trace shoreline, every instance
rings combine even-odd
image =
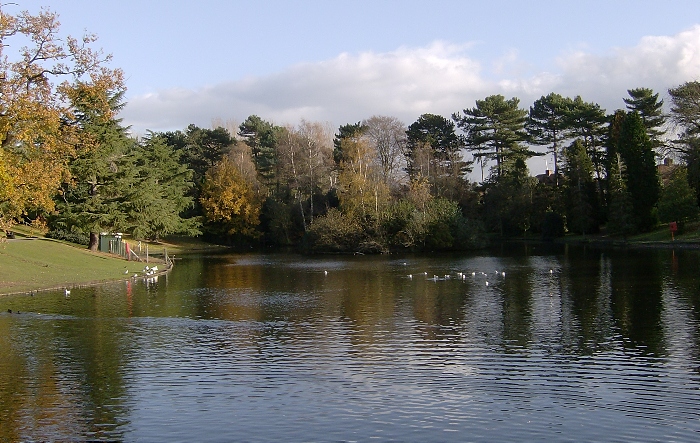
[[[570,244],[583,246],[588,245],[600,247],[615,248],[659,249],[700,249],[700,242],[696,241],[634,241],[624,240],[602,239],[555,239],[552,243],[563,244]]]
[[[172,270],[173,266],[171,266],[166,269],[157,271],[158,272],[148,276],[143,275],[119,278],[114,279],[96,280],[81,283],[69,284],[47,287],[42,287],[37,289],[27,290],[23,290],[14,292],[0,293],[0,297],[27,294],[34,294],[42,292],[58,291],[62,289],[67,289],[71,290],[77,288],[84,288],[98,286],[105,284],[117,283],[131,281],[135,281],[141,279],[146,280],[154,277],[158,277],[166,274]]]
[[[168,265],[163,258],[151,257],[150,262],[128,261],[116,255],[90,251],[72,244],[42,237],[23,237],[3,241],[0,245],[0,296],[27,294],[101,285],[164,275],[173,268],[172,260]],[[151,275],[146,275],[143,268],[151,264],[163,268]],[[129,271],[129,266],[136,267],[138,271]]]
[[[700,250],[700,240],[683,240],[669,241],[654,240],[650,241],[614,239],[597,237],[585,238],[559,238],[551,240],[543,240],[539,238],[514,238],[494,239],[491,245],[499,243],[520,243],[589,246],[597,248],[630,249],[659,249]],[[167,265],[162,257],[153,257],[156,265],[165,267],[151,275],[146,275],[143,270],[112,278],[89,279],[84,281],[68,281],[46,285],[37,284],[32,287],[32,279],[20,279],[28,289],[12,290],[8,292],[0,292],[0,296],[30,294],[76,288],[81,288],[119,282],[134,281],[165,275],[173,269],[174,261]],[[138,264],[142,268],[149,265],[144,262],[128,261],[112,254],[96,253],[65,243],[39,237],[32,238],[18,238],[7,242],[49,241],[60,248],[68,248],[61,251],[77,255],[83,254],[94,260],[110,260],[118,262],[118,266],[127,269],[129,263]],[[24,266],[31,269],[17,274],[20,275],[31,275],[40,274],[42,270],[55,265],[46,257],[40,257],[44,260],[27,258],[17,258],[16,261],[22,261]],[[189,249],[186,245],[180,245],[180,254],[202,250],[212,250],[208,246]],[[257,252],[274,254],[278,251],[265,250]],[[213,247],[214,250],[221,251],[218,247]],[[0,254],[2,248],[0,243]]]

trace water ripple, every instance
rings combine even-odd
[[[698,278],[688,271],[687,281],[666,275],[657,286],[635,286],[635,278],[619,280],[632,259],[596,255],[589,265],[578,256],[464,257],[349,259],[324,258],[305,263],[283,257],[249,256],[217,259],[215,265],[182,272],[196,283],[174,275],[157,288],[114,286],[76,291],[68,301],[62,294],[44,297],[1,299],[0,324],[0,441],[116,440],[131,441],[476,441],[696,441],[700,430],[700,366],[696,293]],[[488,287],[445,278],[436,282],[405,278],[414,269],[441,275],[474,269],[507,270],[507,276]],[[582,282],[573,270],[582,266],[589,280]],[[270,269],[279,269],[280,280],[272,278]]]

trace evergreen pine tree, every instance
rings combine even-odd
[[[595,229],[596,216],[595,209],[596,190],[593,181],[593,165],[581,140],[578,139],[565,149],[567,164],[565,170],[565,187],[567,218],[569,230],[583,234],[589,233]]]
[[[123,92],[107,97],[111,110],[110,116],[96,111],[89,103],[95,98],[90,96],[89,89],[84,92],[78,87],[73,96],[74,115],[79,128],[80,142],[77,148],[78,155],[69,164],[71,179],[63,183],[60,195],[56,205],[56,214],[50,221],[51,228],[55,230],[59,229],[69,233],[89,235],[88,248],[96,251],[98,247],[99,233],[105,231],[120,231],[126,229],[126,217],[122,209],[124,201],[124,193],[120,186],[127,184],[118,177],[124,173],[124,158],[133,145],[133,141],[127,137],[126,128],[121,125],[121,121],[112,116],[123,106],[122,101]]]
[[[473,152],[475,157],[482,161],[492,160],[496,161],[495,174],[498,178],[504,173],[507,164],[514,165],[517,160],[524,160],[539,154],[527,149],[523,142],[527,139],[528,135],[525,130],[525,125],[527,118],[527,111],[519,108],[519,99],[515,97],[507,100],[501,95],[493,95],[476,101],[476,107],[463,110],[463,114],[457,113],[452,115],[453,119],[464,132],[465,136],[467,149]]]
[[[610,160],[610,167],[608,179],[608,215],[607,232],[612,235],[620,235],[625,238],[634,232],[635,228],[633,221],[632,209],[632,200],[623,178],[624,165],[619,154],[614,154],[614,160]]]
[[[454,122],[442,116],[434,114],[422,114],[417,121],[411,124],[406,132],[407,136],[406,158],[409,177],[413,180],[423,177],[427,177],[430,183],[433,194],[437,196],[455,195],[454,189],[458,187],[470,169],[469,164],[462,159],[461,150],[463,146],[463,140],[456,134]]]
[[[570,114],[573,104],[572,100],[551,92],[548,96],[543,96],[535,102],[530,108],[526,127],[529,134],[529,139],[532,143],[543,146],[548,145],[553,155],[555,179],[558,187],[559,183],[559,157],[562,147],[562,142],[567,138],[570,131],[568,116]]]
[[[180,234],[195,235],[200,234],[199,227],[200,223],[197,217],[184,218],[181,214],[195,203],[189,191],[193,187],[191,170],[180,161],[180,154],[165,143],[161,137],[146,137],[143,143],[136,144],[128,156],[130,176],[126,180],[136,182],[137,186],[131,186],[125,189],[125,199],[122,209],[127,215],[128,229],[134,238],[156,240],[171,234]]]
[[[665,132],[661,128],[665,125],[666,118],[663,112],[663,100],[659,100],[659,93],[654,94],[653,90],[648,88],[635,88],[627,91],[630,97],[623,99],[627,106],[627,109],[633,112],[638,112],[641,117],[648,136],[652,144],[652,146],[655,150],[663,145],[661,138]]]
[[[647,231],[653,228],[657,222],[655,209],[660,193],[660,184],[652,144],[647,135],[646,129],[640,116],[637,112],[631,112],[626,115],[622,125],[618,142],[618,151],[625,165],[624,180],[631,197],[635,224],[639,230]]]
[[[239,135],[251,149],[254,163],[261,181],[271,190],[275,189],[276,168],[278,160],[277,151],[279,128],[255,115],[250,115],[239,127]]]

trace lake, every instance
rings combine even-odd
[[[171,273],[154,281],[135,280],[73,290],[67,298],[62,291],[0,297],[0,441],[163,441],[174,442],[353,441],[480,442],[503,441],[700,441],[700,252],[692,250],[648,250],[514,244],[472,254],[359,256],[306,256],[282,254],[240,254],[182,257]]]

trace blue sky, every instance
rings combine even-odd
[[[114,56],[113,66],[123,68],[127,79],[127,104],[121,116],[136,132],[184,129],[190,122],[208,128],[214,120],[240,122],[252,113],[278,124],[295,124],[303,119],[328,122],[334,127],[378,115],[393,115],[410,124],[426,111],[446,116],[474,105],[474,101],[496,93],[520,98],[523,109],[550,91],[599,103],[610,112],[623,106],[627,88],[650,87],[665,96],[667,89],[691,80],[700,80],[700,2],[679,0],[535,1],[405,1],[261,0],[257,1],[191,0],[121,0],[117,3],[99,0],[52,0],[49,7],[59,14],[63,32],[76,36],[87,30],[99,36],[98,45]],[[35,11],[49,0],[15,0],[21,9]]]

